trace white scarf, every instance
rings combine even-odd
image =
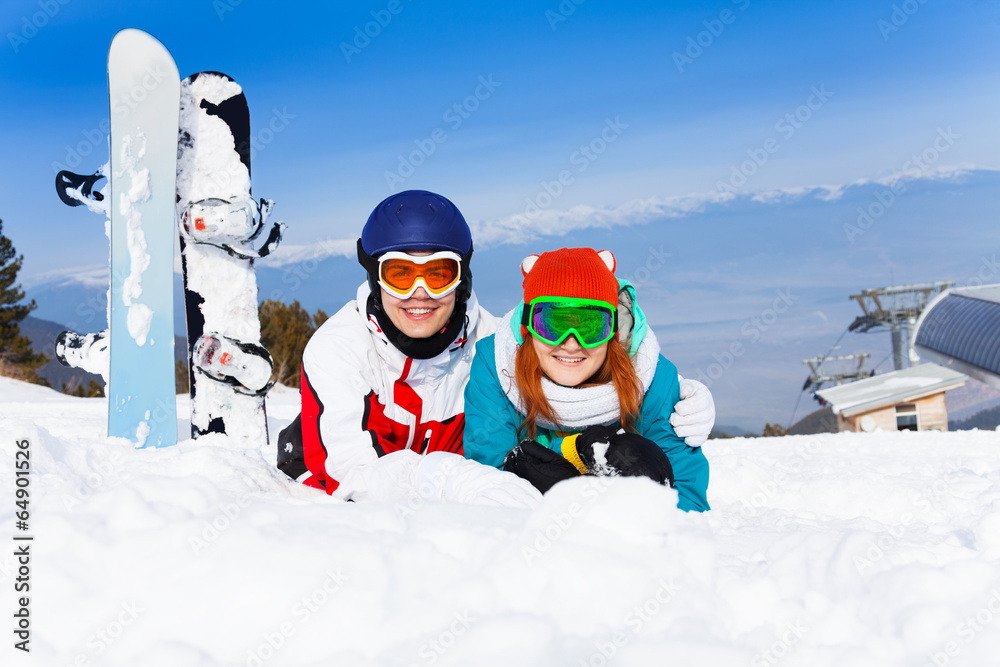
[[[620,419],[620,406],[616,390],[612,383],[587,387],[567,387],[554,383],[543,375],[541,381],[543,391],[559,420],[559,424],[554,424],[540,415],[537,419],[537,425],[550,430],[578,431],[590,425],[608,425]],[[495,342],[495,363],[502,388],[508,398],[521,414],[525,413],[520,393],[515,382],[515,357],[518,345],[512,329],[511,320],[515,311],[510,311],[498,323]],[[644,394],[650,388],[661,349],[652,329],[647,328],[645,335],[632,359],[634,367],[643,385]]]

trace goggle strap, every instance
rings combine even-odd
[[[362,241],[359,237],[357,244],[357,251],[358,261],[368,273],[377,276],[379,272],[379,262],[374,258],[368,255],[365,251],[362,244]]]

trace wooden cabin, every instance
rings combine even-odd
[[[838,422],[838,430],[858,432],[910,430],[916,431],[933,430],[948,431],[948,421],[945,391],[963,386],[969,378],[962,373],[929,363],[905,369],[882,374],[847,384],[820,390],[816,393],[831,405]]]

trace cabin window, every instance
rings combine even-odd
[[[900,404],[895,407],[897,430],[902,431],[907,430],[914,431],[918,431],[918,412],[916,404]]]

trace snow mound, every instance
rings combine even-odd
[[[405,505],[344,503],[290,481],[274,468],[275,444],[242,446],[221,435],[162,449],[136,450],[127,441],[106,437],[107,404],[0,378],[0,476],[13,481],[18,440],[31,443],[31,520],[31,569],[32,650],[38,664],[234,666],[291,665],[748,665],[991,665],[1000,645],[1000,435],[994,432],[847,434],[711,441],[704,448],[712,466],[711,513],[691,514],[676,510],[676,492],[640,478],[577,479],[555,486],[536,511],[426,503]],[[268,398],[271,438],[297,414],[297,392],[283,387]],[[10,590],[18,573],[12,548],[0,555],[0,585]],[[15,533],[13,492],[7,492],[0,523]],[[11,619],[15,602],[5,595],[2,611]],[[179,415],[187,412],[186,398],[178,397]]]

